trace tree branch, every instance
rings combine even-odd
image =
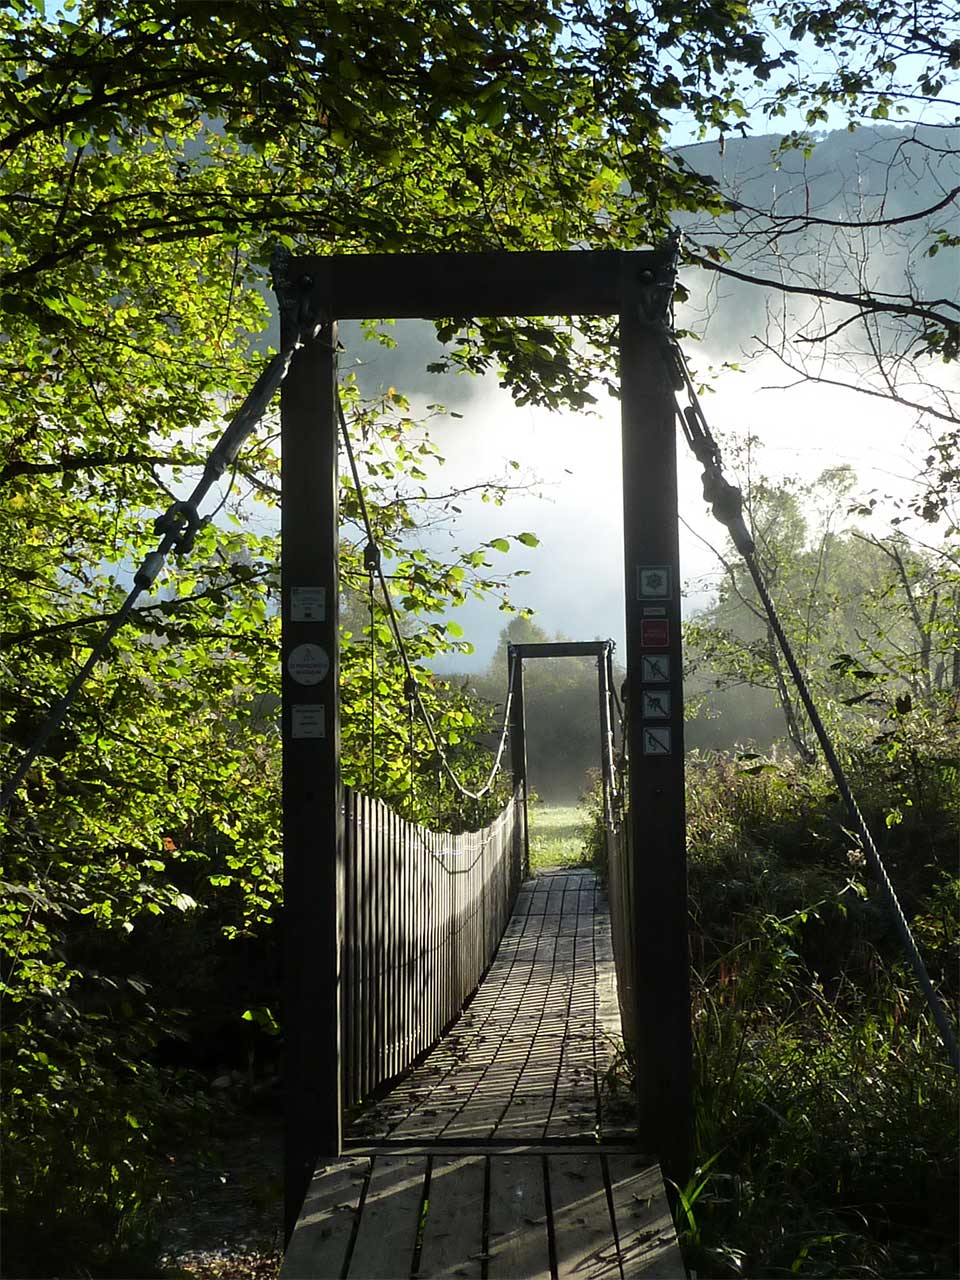
[[[781,292],[833,301],[857,308],[860,313],[882,312],[896,315],[913,316],[925,321],[952,327],[956,327],[960,320],[945,316],[932,309],[936,307],[948,307],[960,314],[960,305],[947,299],[937,299],[924,307],[912,299],[906,299],[902,302],[887,302],[871,294],[853,295],[816,286],[796,285],[739,271],[696,253],[689,253],[686,259],[706,269],[755,286],[764,287]]]
[[[108,467],[137,465],[152,466],[202,465],[198,460],[172,458],[168,456],[129,453],[125,455],[102,453],[63,455],[58,461],[45,463],[18,461],[9,463],[0,470],[0,486],[22,475],[57,474],[70,471],[95,470]]]

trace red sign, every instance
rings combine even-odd
[[[645,648],[665,648],[669,646],[669,623],[667,619],[651,618],[643,618],[641,622],[641,645]]]

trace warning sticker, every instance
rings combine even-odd
[[[644,726],[643,733],[643,755],[672,755],[672,730],[668,727],[652,727]]]
[[[669,622],[666,618],[641,618],[640,628],[641,632],[641,645],[645,648],[666,648],[669,644]]]
[[[316,587],[295,587],[291,588],[290,611],[290,620],[296,622],[321,622],[326,620],[326,587],[318,586]]]
[[[294,704],[291,709],[291,738],[296,739],[320,739],[325,738],[325,706],[321,704]]]
[[[638,589],[638,598],[646,600],[660,599],[662,600],[671,599],[672,593],[671,566],[639,566],[637,571]]]
[[[315,644],[301,644],[292,649],[287,660],[287,669],[292,679],[302,685],[314,685],[320,683],[326,676],[330,668],[329,657],[325,649]]]
[[[642,690],[641,713],[643,719],[669,719],[671,712],[671,693],[666,690],[646,690]]]
[[[641,661],[641,681],[646,684],[655,683],[670,683],[670,654],[643,654]]]

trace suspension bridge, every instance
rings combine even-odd
[[[960,1068],[955,1037],[766,590],[737,490],[727,479],[670,320],[680,245],[675,240],[660,248],[626,253],[591,252],[349,256],[290,260],[277,274],[283,350],[302,342],[282,388],[285,887],[288,999],[287,1276],[620,1277],[684,1274],[662,1176],[682,1185],[690,1172],[692,1123],[676,441],[676,422],[703,469],[704,495],[747,564],[804,705],[948,1050]],[[338,446],[341,434],[358,495],[362,490],[337,389],[338,320],[452,316],[600,315],[616,318],[620,384],[626,623],[625,698],[615,712],[610,643],[596,647],[608,900],[588,874],[527,879],[523,667],[552,646],[512,647],[503,734],[494,772],[508,738],[515,794],[503,814],[461,850],[450,838],[402,828],[384,812],[358,823],[357,798],[343,797],[338,770],[337,650]],[[621,1029],[635,1066],[635,1104],[628,1122],[614,1120],[602,1084],[611,1078],[609,1052]],[[370,572],[378,574],[401,656],[404,646],[366,512]],[[387,1099],[358,1113],[350,1109],[387,1087]],[[408,665],[408,696],[426,713]],[[478,991],[457,1021],[451,1019],[486,971]]]
[[[437,255],[295,258],[276,274],[283,350],[310,334],[293,356],[282,389],[285,943],[287,950],[288,1140],[286,1162],[288,1252],[284,1276],[580,1276],[684,1275],[662,1180],[687,1176],[690,1139],[690,1043],[686,929],[679,576],[675,453],[676,373],[663,358],[662,337],[675,281],[676,245],[637,253],[477,254],[448,259]],[[637,710],[622,727],[615,706],[610,642],[565,646],[596,657],[605,822],[609,848],[609,901],[590,874],[527,877],[523,669],[542,646],[513,646],[503,722],[514,786],[513,799],[489,829],[456,838],[413,827],[340,785],[338,762],[338,454],[342,445],[362,494],[337,388],[338,319],[462,316],[612,315],[619,318],[627,592],[626,704]],[[628,1120],[613,1120],[605,1091],[621,1017],[637,1062],[638,1091]],[[404,646],[365,512],[369,567],[380,580],[401,657]],[[425,714],[412,669],[407,668],[410,699]]]
[[[704,495],[744,559],[944,1044],[960,1072],[956,1036],[923,965],[887,874],[792,653],[759,570],[737,490],[727,481],[670,322],[679,246],[638,251],[300,257],[275,264],[282,346],[216,445],[193,492],[157,519],[158,547],[145,558],[127,596],[0,793],[0,808],[9,802],[142,592],[153,586],[169,552],[188,553],[201,522],[198,506],[234,459],[282,384],[282,687],[286,1102],[286,1280],[331,1277],[512,1277],[517,1280],[685,1275],[663,1178],[682,1184],[689,1172],[692,1123],[676,453],[676,421],[703,468]],[[339,739],[339,457],[342,441],[362,509],[362,488],[337,387],[338,320],[462,316],[590,315],[616,317],[622,425],[626,674],[621,700],[612,686],[612,642],[511,646],[500,744],[484,787],[466,789],[447,763],[416,683],[366,511],[368,571],[378,578],[407,678],[406,696],[421,715],[451,784],[474,801],[490,793],[502,766],[512,773],[512,798],[488,826],[456,835],[420,827],[341,783]],[[573,654],[596,659],[606,883],[585,870],[528,875],[523,671],[525,662]],[[634,1091],[625,1102],[614,1067],[621,1035],[632,1058]]]
[[[510,645],[506,701],[494,774],[509,741],[513,792],[503,811],[487,827],[455,836],[404,821],[380,802],[346,790],[344,803],[340,1088],[346,1118],[338,1156],[320,1156],[290,1239],[282,1275],[288,1280],[327,1276],[605,1277],[685,1275],[657,1157],[638,1145],[637,1112],[617,1060],[622,1039],[616,964],[607,889],[612,893],[622,955],[630,906],[623,856],[624,719],[613,686],[613,643],[601,642]],[[591,870],[556,870],[529,877],[523,670],[531,659],[589,656],[596,660],[602,796],[610,870],[606,887]],[[630,990],[630,967],[621,964],[620,991]]]

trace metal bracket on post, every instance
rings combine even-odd
[[[668,247],[671,255],[654,266],[645,267],[638,272],[635,287],[635,295],[637,306],[637,318],[667,339],[669,332],[680,247],[680,238],[678,233],[671,238]]]
[[[614,771],[614,750],[611,680],[613,641],[608,641],[604,645],[601,653],[597,656],[598,690],[601,761],[601,778],[604,821],[609,830],[613,825],[615,812],[616,790]]]

